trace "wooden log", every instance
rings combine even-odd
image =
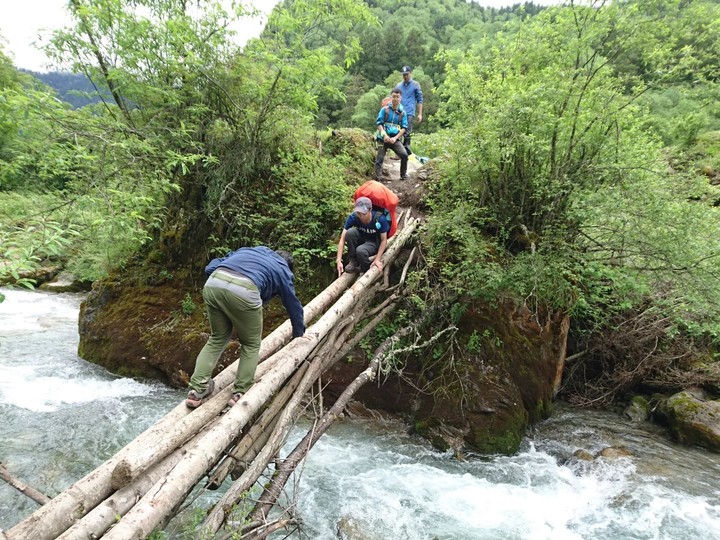
[[[157,483],[114,528],[105,535],[107,539],[118,540],[146,538],[203,475],[229,445],[235,435],[263,405],[342,317],[351,311],[357,299],[380,275],[376,267],[372,267],[310,328],[304,339],[296,339],[281,351],[282,357],[276,366],[247,392],[239,402],[220,418],[198,444],[162,481]],[[417,222],[413,221],[396,236],[396,240],[386,251],[385,260],[386,264],[394,258],[414,231]]]
[[[46,495],[12,475],[0,461],[0,478],[10,485],[12,487],[24,495],[41,505],[48,503],[51,499]]]
[[[170,470],[180,461],[185,454],[204,434],[199,433],[183,447],[178,449],[129,485],[117,491],[66,530],[57,540],[86,540],[101,537],[119,518],[127,513],[134,505],[156,482],[165,477]]]
[[[277,520],[269,523],[265,523],[240,537],[241,540],[261,540],[268,537],[271,534],[281,529],[285,529],[292,525],[297,525],[297,520],[285,518],[287,519]],[[233,533],[220,538],[223,540],[233,540],[238,537]]]
[[[53,540],[79,519],[112,493],[111,478],[113,470],[127,452],[143,447],[148,441],[169,430],[176,422],[189,414],[190,410],[182,402],[177,407],[101,465],[26,518],[5,532],[8,540]],[[353,274],[344,274],[304,307],[304,317],[307,324],[328,308],[357,276]],[[269,357],[292,336],[291,322],[286,321],[263,340],[261,348],[261,359]],[[236,361],[215,377],[217,387],[221,389],[234,382],[237,365]]]
[[[267,519],[270,510],[275,504],[284,486],[292,473],[300,462],[319,439],[340,415],[353,395],[365,384],[373,379],[380,363],[390,349],[403,337],[409,334],[414,326],[406,326],[400,330],[393,336],[387,339],[377,348],[369,365],[343,392],[332,406],[319,421],[315,423],[302,440],[284,460],[276,461],[276,470],[272,480],[261,496],[255,508],[249,517],[249,521],[259,521],[264,523]]]
[[[316,345],[318,337],[295,340],[283,350],[283,357],[277,366],[251,387],[239,402],[218,419],[202,439],[161,481],[157,482],[145,496],[104,536],[109,539],[122,540],[146,538],[163,519],[184,497],[215,462],[223,451],[227,448],[242,428],[272,396]]]
[[[272,429],[273,421],[290,398],[300,382],[309,364],[303,363],[293,377],[273,399],[271,404],[259,417],[234,449],[216,469],[210,477],[208,483],[208,489],[217,489],[234,469],[238,461],[242,459],[254,443],[266,432]]]

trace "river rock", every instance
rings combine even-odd
[[[615,459],[623,457],[628,457],[632,456],[632,452],[630,452],[627,448],[623,447],[617,447],[611,446],[603,449],[598,453],[596,457],[603,457],[607,459]]]
[[[650,410],[650,403],[643,396],[634,396],[631,401],[631,403],[625,410],[623,414],[632,421],[638,423],[647,420]]]
[[[690,445],[697,445],[720,453],[720,401],[708,399],[706,393],[692,389],[675,394],[668,399],[663,407],[671,434],[680,442]]]
[[[62,272],[50,281],[43,283],[39,288],[46,291],[58,293],[73,292],[79,292],[88,290],[88,284],[79,280],[73,275],[67,272]]]
[[[364,531],[367,528],[351,516],[344,516],[336,523],[336,535],[339,540],[371,540],[370,536],[366,535]]]
[[[590,462],[590,461],[594,461],[595,457],[588,451],[584,449],[578,449],[573,453],[573,457],[574,457],[580,460]]]

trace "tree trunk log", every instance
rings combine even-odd
[[[135,504],[156,482],[165,477],[170,470],[180,461],[190,448],[200,440],[203,434],[201,432],[184,446],[171,454],[132,483],[117,491],[96,507],[56,539],[59,540],[86,540],[94,538],[99,538],[116,522],[118,518],[126,514]]]
[[[309,339],[297,339],[280,352],[284,358],[245,394],[239,402],[218,419],[203,438],[165,478],[158,482],[154,486],[116,526],[105,535],[106,539],[125,540],[146,538],[185,495],[213,465],[220,455],[232,442],[243,427],[271,397],[295,370],[297,366],[311,351],[317,343],[317,337]],[[138,470],[142,470],[142,464],[133,464]],[[224,389],[228,393],[228,398],[232,389]]]
[[[315,423],[302,440],[285,459],[276,463],[276,471],[270,484],[262,494],[255,508],[249,517],[249,521],[258,521],[265,523],[270,510],[275,504],[284,486],[296,467],[314,445],[340,415],[351,398],[364,384],[373,379],[380,363],[395,343],[412,331],[413,326],[406,326],[391,337],[385,340],[376,350],[374,356],[369,365],[343,392],[329,410],[319,421]],[[387,314],[387,310],[381,313]]]
[[[271,405],[264,411],[246,434],[210,477],[208,484],[208,489],[218,489],[227,476],[234,470],[238,462],[243,459],[251,447],[266,433],[270,434],[275,419],[290,398],[300,382],[307,369],[308,364],[303,363],[293,377],[273,399]]]
[[[28,485],[14,476],[6,469],[2,463],[0,463],[0,478],[6,482],[12,487],[42,506],[52,500],[50,498],[38,490]]]

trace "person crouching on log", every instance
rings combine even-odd
[[[374,265],[382,272],[382,265],[381,258],[387,245],[387,236],[390,229],[390,224],[382,212],[372,210],[372,201],[367,197],[359,197],[355,202],[354,210],[347,218],[337,247],[336,264],[339,277],[345,272],[349,273],[366,272]],[[348,245],[349,264],[345,267],[342,262],[344,248],[346,241]],[[375,256],[374,260],[370,260],[371,256]]]
[[[302,337],[305,331],[303,307],[295,292],[292,255],[284,251],[274,251],[264,246],[241,248],[225,257],[213,259],[205,268],[205,273],[209,276],[203,288],[203,296],[212,334],[196,359],[195,369],[190,381],[186,405],[190,408],[197,408],[212,395],[215,385],[212,375],[216,365],[229,340],[234,326],[240,343],[240,352],[237,373],[232,396],[227,404],[232,407],[251,386],[259,358],[263,326],[262,306],[276,296],[280,297],[292,323],[293,337]]]

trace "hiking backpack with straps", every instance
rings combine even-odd
[[[390,228],[387,235],[388,239],[392,237],[397,231],[397,207],[399,203],[399,199],[397,195],[383,184],[374,180],[369,180],[358,188],[354,195],[354,201],[361,197],[368,197],[371,201],[373,205],[373,211],[380,215],[383,215],[390,224]],[[375,219],[377,224],[378,217],[376,215]]]
[[[389,96],[384,98],[381,102],[381,106],[384,112],[384,122],[387,122],[390,112],[392,112],[391,99],[393,99]],[[398,115],[399,117],[398,121],[398,125],[402,126],[402,120],[405,113],[405,110],[400,110]]]

